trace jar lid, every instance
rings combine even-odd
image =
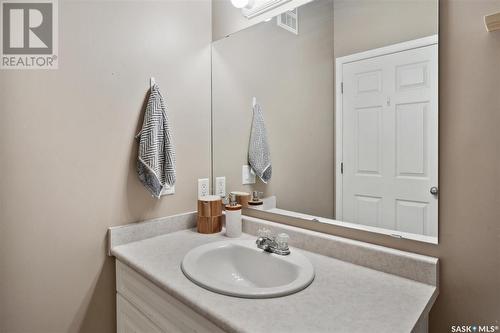
[[[251,194],[247,192],[237,191],[232,191],[231,194],[233,194],[237,196],[248,196]]]
[[[207,196],[203,196],[198,198],[198,200],[203,201],[216,201],[221,200],[221,197],[217,195],[209,195]]]
[[[243,205],[237,204],[235,205],[227,205],[226,204],[225,209],[229,211],[241,210],[242,206]]]

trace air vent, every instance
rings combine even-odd
[[[298,35],[298,9],[296,8],[292,10],[284,13],[283,13],[277,17],[277,25],[285,29],[286,30]]]

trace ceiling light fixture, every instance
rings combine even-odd
[[[231,0],[232,5],[238,9],[247,8],[247,9],[252,8],[254,1],[255,0]]]

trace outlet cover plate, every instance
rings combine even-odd
[[[209,185],[209,179],[207,178],[201,178],[203,179],[198,179],[198,197],[208,196],[210,194]]]
[[[221,196],[221,197],[225,197],[226,193],[226,178],[224,177],[216,177],[215,192],[215,194]]]

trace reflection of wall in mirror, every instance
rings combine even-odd
[[[376,48],[437,34],[438,30],[438,0],[408,0],[402,1],[380,0],[334,0],[334,7],[334,43],[335,57],[339,57]]]
[[[333,2],[329,0],[318,0],[299,8],[300,31],[298,36],[277,26],[276,19],[239,32],[213,44],[213,101],[214,123],[214,176],[226,176],[227,191],[236,190],[250,191],[256,189],[277,197],[277,203],[280,208],[299,211],[327,217],[333,217],[334,188],[333,121],[333,95],[334,87],[333,64]],[[241,166],[247,163],[248,143],[252,116],[251,104],[252,96],[256,96],[263,109],[269,138],[274,177],[268,185],[263,185],[259,180],[255,186],[241,185]]]
[[[334,62],[337,57],[431,35],[437,33],[437,0],[416,0],[398,1],[376,0],[317,0],[299,8],[300,34],[296,36],[276,26],[276,20],[260,24],[234,34],[213,44],[214,173],[214,176],[226,176],[228,189],[250,191],[254,188],[268,195],[276,195],[279,208],[330,218],[334,217],[335,188],[334,179]],[[267,187],[258,183],[254,186],[241,186],[241,165],[246,164],[251,118],[251,97],[256,95],[263,107],[267,127],[269,133],[273,166],[273,179]]]

